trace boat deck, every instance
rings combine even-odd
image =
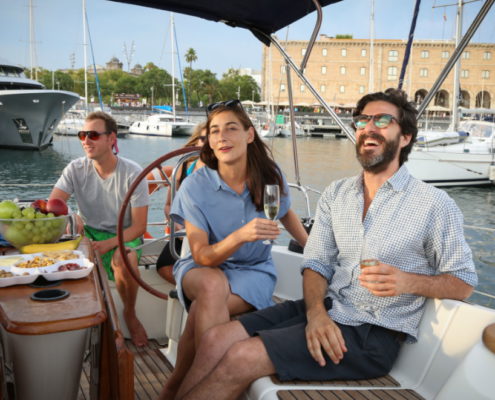
[[[423,397],[411,390],[400,388],[400,384],[390,376],[380,378],[367,380],[300,382],[295,381],[287,382],[280,382],[277,378],[272,377],[273,383],[280,385],[303,385],[313,384],[320,387],[323,383],[329,390],[310,390],[305,389],[299,390],[278,390],[277,395],[280,400],[324,400],[328,399],[337,400],[423,400]],[[171,374],[172,366],[159,350],[164,347],[154,340],[150,340],[148,346],[141,348],[134,346],[130,340],[126,340],[126,345],[134,354],[134,376],[135,400],[152,400],[156,399],[164,383]],[[80,387],[77,400],[90,400],[89,389],[89,375],[90,367],[89,362],[85,362],[81,376]],[[330,390],[334,386],[348,386],[353,388],[349,390]],[[355,390],[358,386],[365,387],[376,386],[377,390]]]
[[[155,340],[150,340],[147,347],[138,348],[132,344],[131,340],[126,340],[126,346],[134,353],[134,368],[135,376],[134,378],[135,400],[155,400],[164,384],[170,375],[173,368],[159,350],[163,347]],[[83,365],[83,370],[81,376],[80,386],[77,400],[90,400],[89,386],[90,366],[89,361],[85,361]]]

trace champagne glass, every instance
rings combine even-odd
[[[365,237],[363,240],[363,243],[361,251],[360,264],[360,272],[365,268],[372,266],[375,266],[379,264],[378,254],[378,250],[370,245],[370,240]],[[373,295],[367,288],[361,287],[362,291],[361,300],[358,307],[366,311],[374,311],[375,309],[373,305],[372,306]]]
[[[280,191],[278,185],[265,185],[264,190],[264,195],[263,199],[264,205],[264,211],[267,218],[273,221],[276,219],[279,211],[280,203]],[[270,244],[271,242],[270,240],[266,240],[262,243],[266,244]]]

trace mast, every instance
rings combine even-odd
[[[174,32],[175,28],[174,23],[174,18],[173,13],[170,13],[171,33],[171,38],[172,60],[172,101],[173,119],[175,123],[176,117],[176,112],[175,107],[176,109],[175,98],[175,49]]]
[[[37,80],[37,70],[36,66],[35,43],[34,22],[33,13],[33,5],[32,0],[29,0],[29,21],[30,43],[30,75],[31,79]]]
[[[461,58],[459,58],[455,64],[454,69],[454,83],[452,105],[452,120],[453,130],[457,132],[458,126],[458,115],[460,88],[460,62]],[[462,0],[458,0],[456,20],[456,31],[455,44],[456,48],[457,48],[461,39],[462,31],[462,14],[463,4]]]
[[[83,43],[84,65],[84,80],[85,94],[84,98],[85,106],[86,111],[88,111],[88,89],[87,66],[87,36],[86,17],[86,0],[82,0],[83,27]]]
[[[369,79],[368,92],[370,93],[374,92],[374,0],[371,0],[370,23],[370,42],[369,75]]]

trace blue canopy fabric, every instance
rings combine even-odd
[[[309,14],[316,9],[312,0],[110,0],[113,1],[155,8],[190,15],[217,22],[221,21],[230,26],[243,28],[251,30],[255,36],[265,44],[270,45],[269,40],[264,36],[259,34],[259,30],[268,36]],[[320,0],[319,2],[322,7],[342,0]]]

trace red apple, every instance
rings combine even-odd
[[[68,213],[68,209],[67,205],[64,200],[56,198],[48,200],[46,207],[46,212],[48,213],[52,213],[57,216],[63,215],[67,215]]]
[[[31,203],[31,207],[32,207],[37,211],[39,211],[43,213],[47,213],[47,201],[42,199],[38,199]]]

